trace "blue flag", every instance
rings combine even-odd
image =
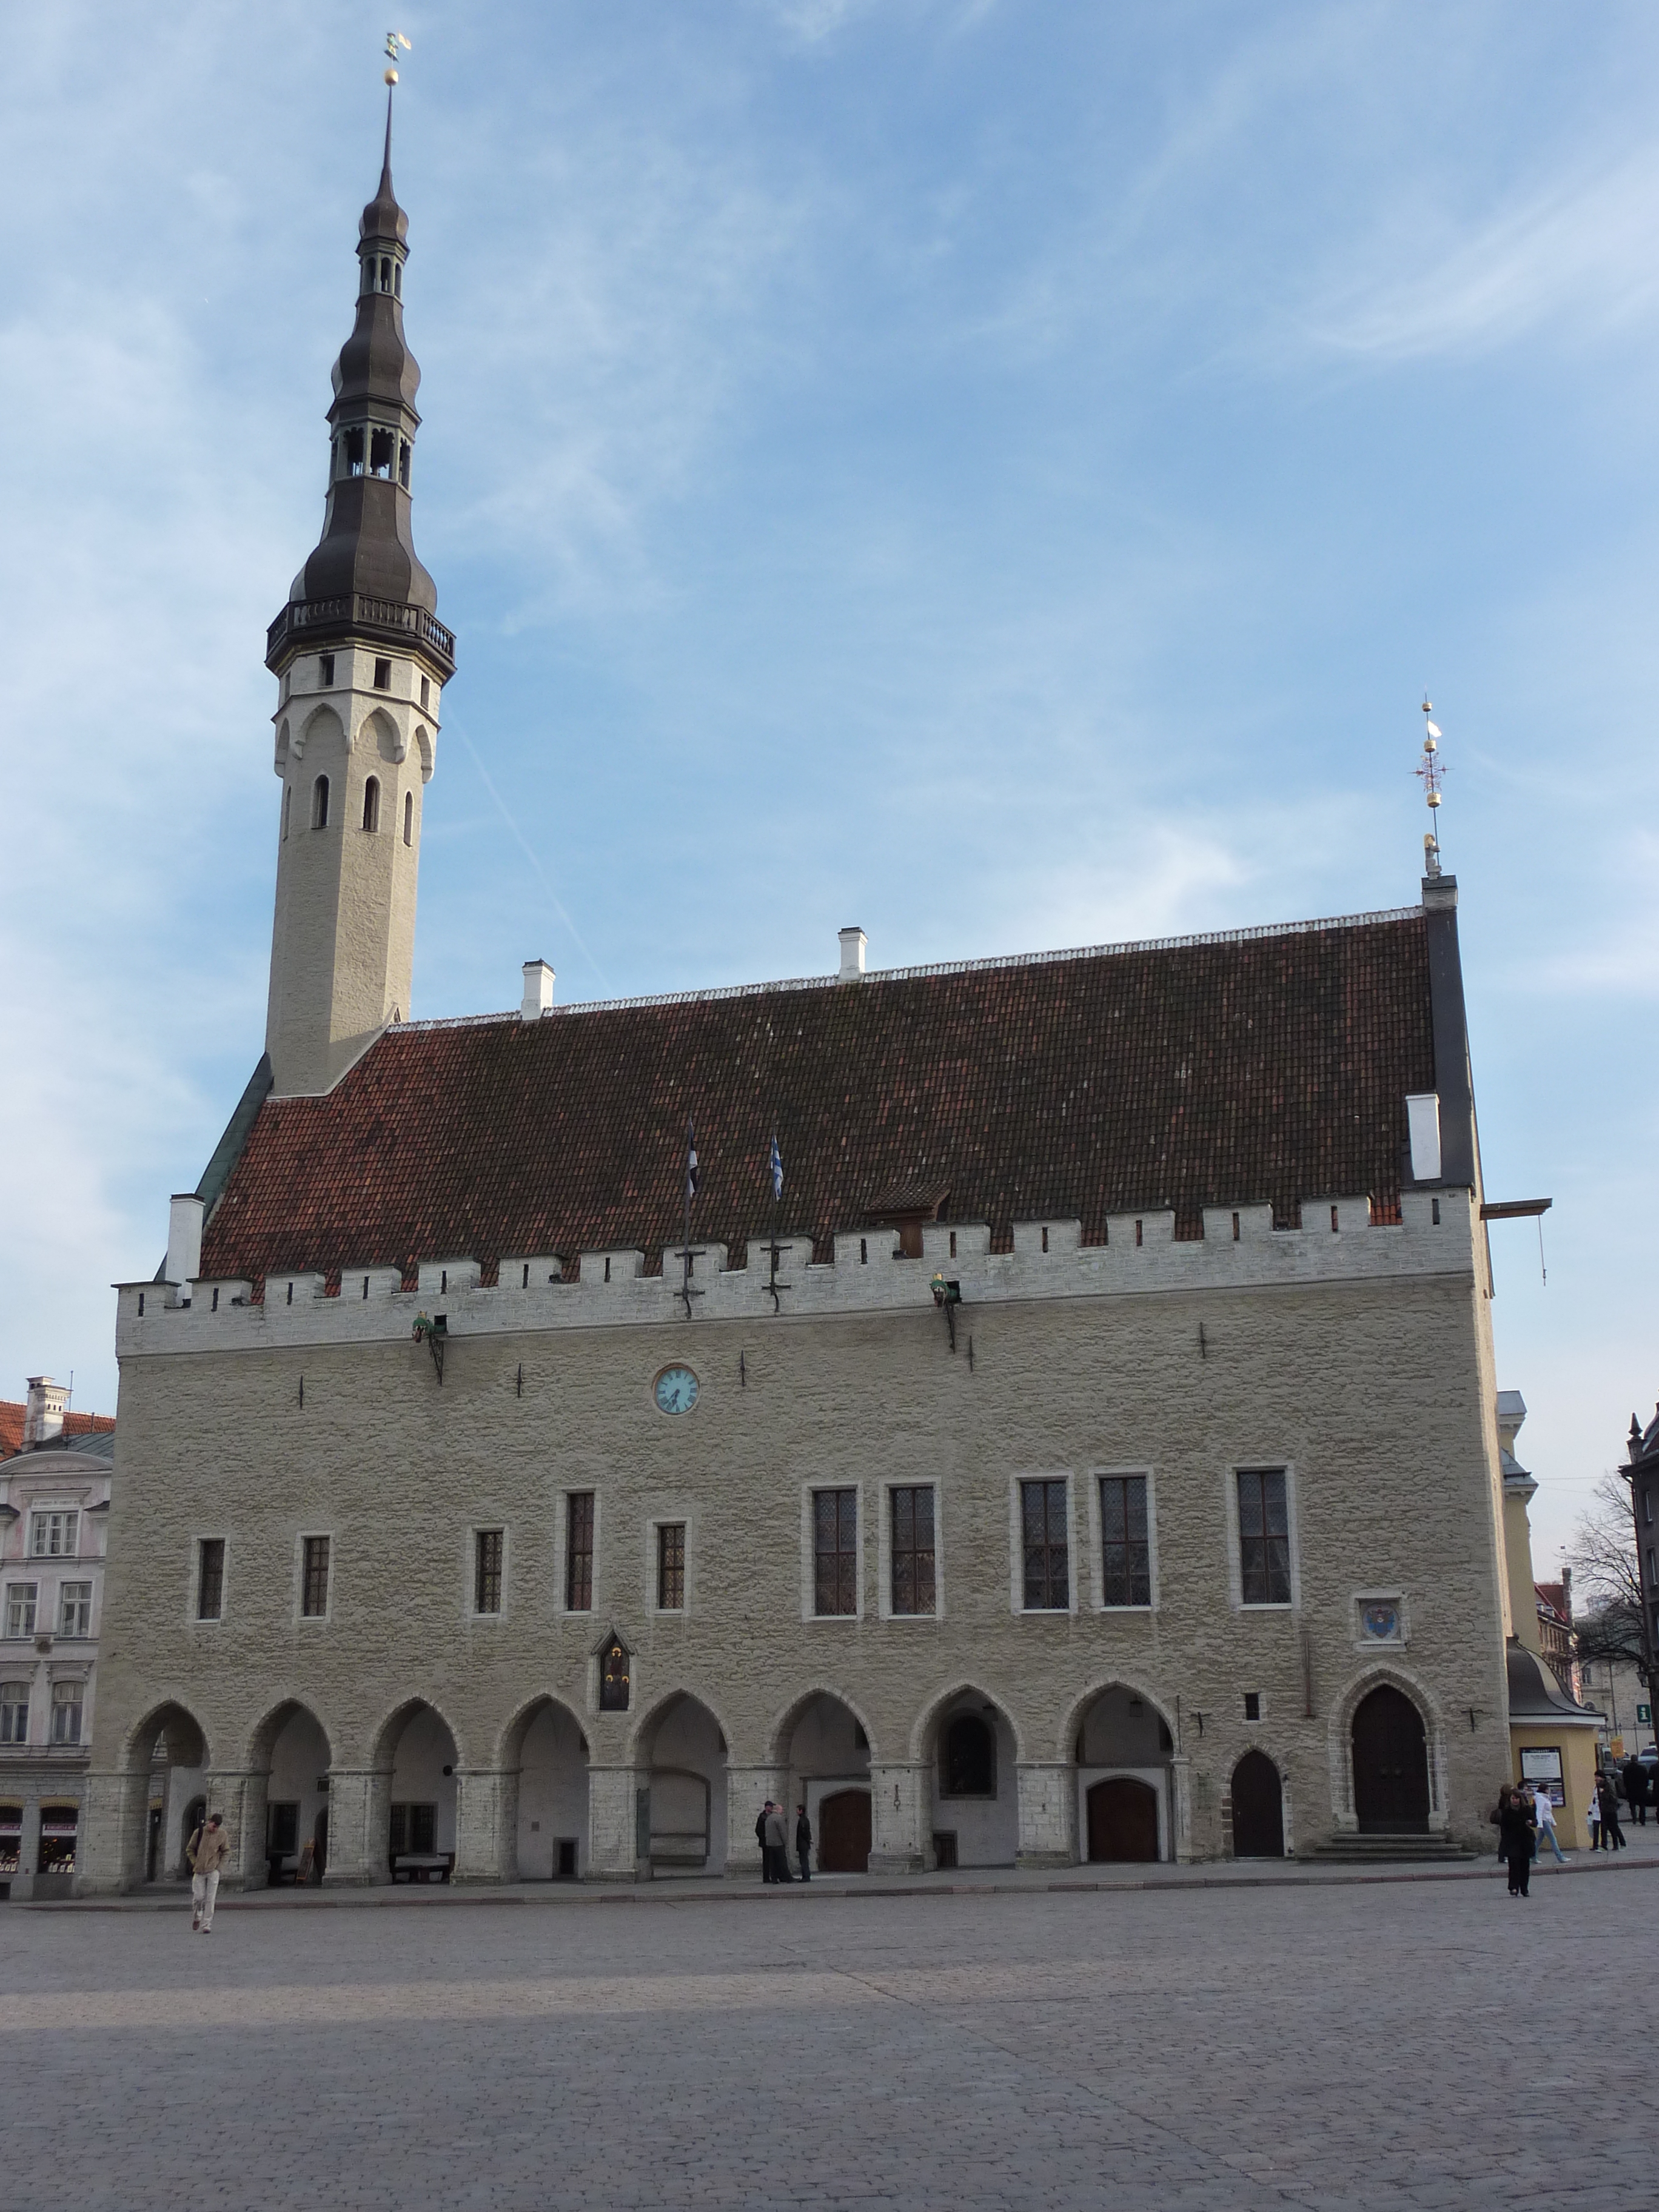
[[[781,1199],[784,1179],[783,1166],[775,1130],[771,1138],[769,1161],[769,1170],[775,1201]]]

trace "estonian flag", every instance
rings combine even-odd
[[[772,1135],[769,1157],[769,1171],[775,1201],[781,1199],[784,1179],[782,1163],[775,1130]]]
[[[686,1177],[687,1202],[696,1197],[698,1183],[698,1156],[696,1149],[694,1126],[688,1122],[688,1148]]]

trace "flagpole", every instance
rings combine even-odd
[[[691,1315],[690,1286],[692,1266],[690,1236],[692,1185],[691,1161],[695,1152],[695,1127],[693,1120],[688,1116],[687,1151],[684,1173],[684,1225],[683,1265],[683,1295],[688,1321]]]

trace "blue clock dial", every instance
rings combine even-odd
[[[698,1377],[688,1368],[674,1364],[662,1370],[656,1378],[654,1394],[657,1407],[667,1415],[688,1413],[696,1404],[699,1390]]]

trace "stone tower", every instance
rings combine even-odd
[[[453,637],[435,618],[436,588],[412,547],[411,489],[419,369],[404,341],[402,297],[409,223],[392,191],[390,105],[379,191],[361,217],[356,322],[333,368],[329,473],[322,534],[268,633],[267,664],[280,683],[274,767],[283,786],[266,1043],[276,1096],[327,1091],[387,1024],[409,1015],[423,788],[434,772],[441,687],[454,672]]]

